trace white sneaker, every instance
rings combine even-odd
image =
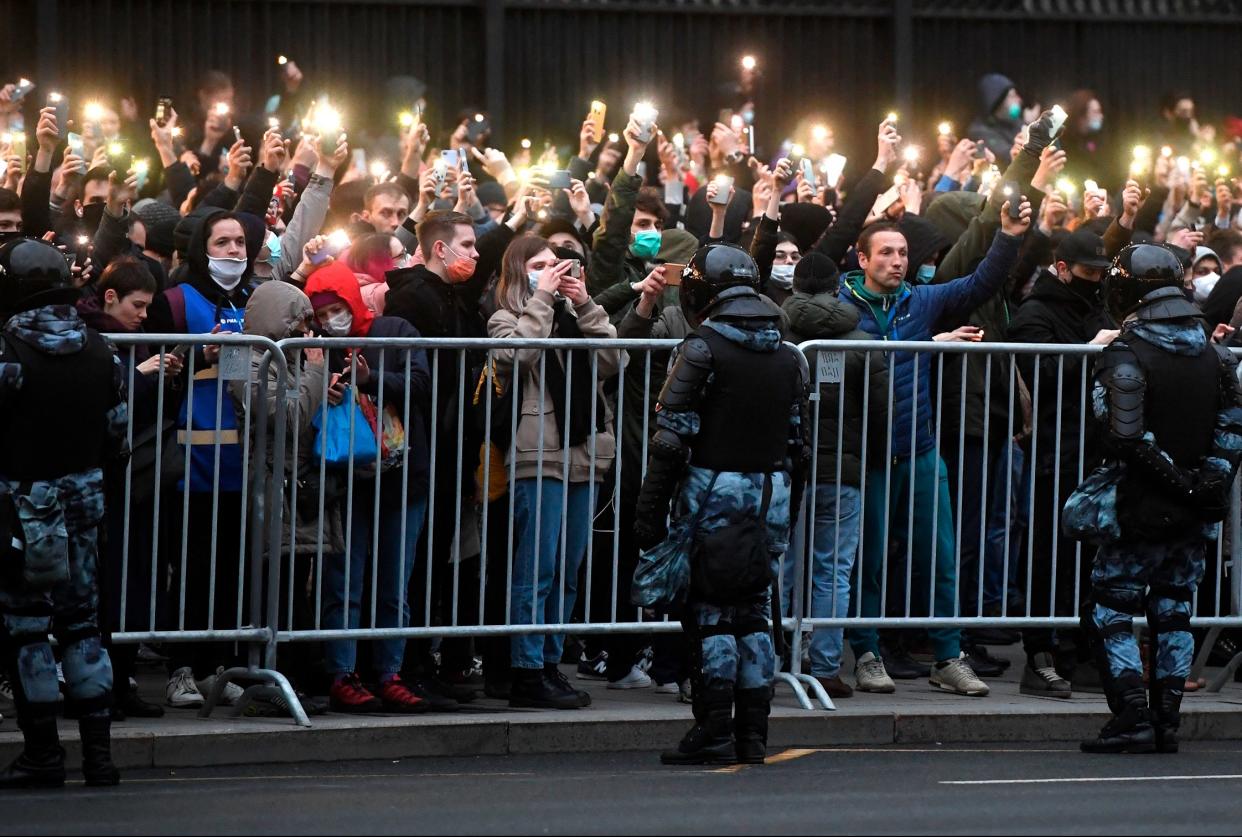
[[[244,695],[244,689],[235,683],[230,681],[225,686],[219,701],[219,705],[234,706]],[[218,676],[222,676],[225,668],[221,666],[216,669],[216,674],[210,675],[197,683],[199,691],[204,695],[209,694],[215,683]]]
[[[679,695],[681,691],[680,684],[676,681],[671,681],[667,683],[656,683],[653,691],[658,694]]]
[[[176,708],[198,708],[203,705],[204,699],[198,688],[191,668],[183,667],[174,671],[168,682],[166,689],[166,701],[169,706]]]
[[[653,685],[652,679],[635,664],[627,675],[619,681],[607,683],[607,689],[633,689],[648,688]]]
[[[890,694],[895,692],[895,683],[888,674],[881,659],[871,652],[866,652],[857,661],[855,671],[856,689],[865,692]]]
[[[959,658],[938,662],[932,666],[929,683],[932,687],[968,696],[985,696],[989,694],[989,687],[979,679],[965,659],[966,654],[962,653]]]

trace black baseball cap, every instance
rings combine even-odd
[[[1063,239],[1056,249],[1055,257],[1057,261],[1063,261],[1070,265],[1077,264],[1092,268],[1108,268],[1112,261],[1107,257],[1105,245],[1102,237],[1086,229],[1079,229]]]

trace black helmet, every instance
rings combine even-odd
[[[20,238],[0,246],[0,311],[6,316],[47,305],[72,304],[79,298],[79,290],[73,286],[70,270],[64,254],[51,244],[38,239]]]
[[[1134,311],[1148,294],[1162,288],[1172,287],[1181,289],[1183,282],[1183,267],[1177,256],[1165,246],[1149,244],[1136,244],[1123,248],[1105,274],[1102,285],[1102,293],[1105,305],[1110,314],[1119,325]]]
[[[679,296],[681,307],[689,321],[704,316],[719,300],[720,294],[728,288],[745,287],[757,293],[760,285],[759,271],[754,260],[745,250],[732,245],[712,244],[699,249],[683,271]]]

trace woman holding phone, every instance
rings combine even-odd
[[[616,448],[611,412],[602,394],[602,381],[618,372],[622,353],[618,350],[550,350],[523,348],[492,350],[497,369],[506,387],[515,386],[520,413],[506,464],[514,469],[513,501],[514,544],[510,622],[514,624],[555,624],[568,622],[574,608],[579,570],[591,532],[595,496],[594,483],[602,481],[612,464]],[[616,338],[605,311],[590,298],[576,260],[558,259],[544,238],[529,236],[514,240],[505,252],[497,292],[498,309],[487,324],[490,338]],[[589,705],[589,696],[573,689],[557,668],[562,655],[564,635],[528,634],[511,639],[513,675],[510,706],[571,709]]]

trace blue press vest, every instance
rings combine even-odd
[[[221,492],[241,492],[243,480],[243,457],[237,417],[233,402],[218,375],[218,365],[196,370],[189,397],[183,401],[178,417],[178,443],[191,446],[190,465],[187,474],[191,492],[212,492],[217,482]],[[241,333],[245,311],[230,305],[220,309],[189,284],[178,285],[184,295],[187,332],[191,334],[208,334],[218,323],[225,332]],[[219,471],[217,480],[216,463],[217,444],[219,449]],[[183,491],[186,483],[182,479],[177,487]],[[194,410],[190,416],[191,402]]]

